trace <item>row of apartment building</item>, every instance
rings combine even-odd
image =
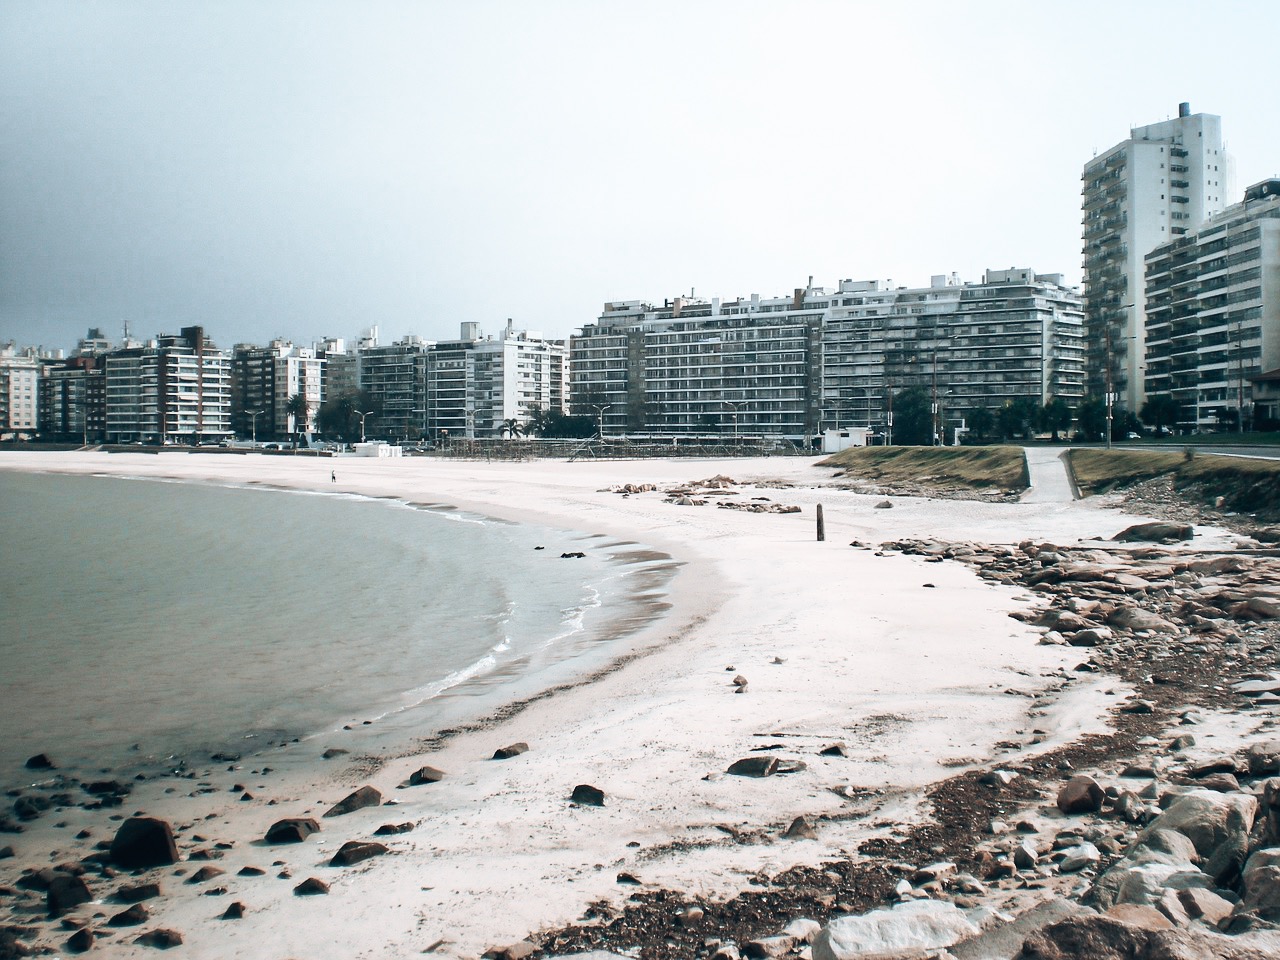
[[[1040,405],[1057,396],[1074,407],[1084,392],[1081,299],[1056,276],[1016,269],[987,271],[981,283],[963,283],[954,274],[935,276],[927,288],[907,288],[889,282],[844,280],[831,290],[809,283],[786,298],[741,298],[728,302],[675,298],[659,307],[643,301],[611,302],[567,344],[507,328],[497,337],[481,337],[477,324],[464,323],[457,341],[428,342],[414,336],[383,346],[374,336],[350,350],[338,339],[303,348],[281,340],[220,351],[199,327],[112,349],[95,329],[68,360],[0,356],[0,366],[16,384],[21,369],[38,417],[7,421],[6,430],[40,430],[48,436],[126,442],[217,442],[228,437],[277,439],[310,429],[325,399],[357,393],[368,406],[368,435],[396,439],[499,436],[508,421],[527,422],[537,410],[589,416],[606,434],[638,437],[747,436],[803,441],[841,425],[890,432],[893,394],[915,386],[930,392],[941,423],[962,429],[970,413],[1024,398]]]
[[[378,345],[375,333],[350,351],[336,338],[307,348],[277,339],[266,346],[240,344],[229,350],[218,349],[202,327],[194,326],[144,342],[128,341],[116,348],[94,328],[69,358],[45,356],[10,345],[0,349],[0,430],[9,435],[38,434],[55,439],[118,443],[207,444],[232,439],[281,440],[313,429],[322,405],[329,398],[359,396],[370,435],[398,440],[423,438],[447,431],[454,436],[483,436],[496,434],[507,420],[527,420],[536,409],[566,413],[567,345],[513,329],[509,321],[501,337],[481,337],[477,324],[464,324],[459,340],[432,344],[413,336],[391,345]]]

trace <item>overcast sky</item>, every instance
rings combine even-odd
[[[379,325],[382,339],[455,337],[463,320],[495,333],[505,322],[561,338],[595,318],[606,300],[788,294],[795,286],[877,278],[915,286],[942,272],[977,281],[985,267],[1025,266],[1080,282],[1080,169],[1091,156],[1126,138],[1130,127],[1176,116],[1178,101],[1219,116],[1243,186],[1280,172],[1273,4],[1266,2],[815,2],[542,0],[427,2],[0,2],[0,341],[70,348],[91,324],[118,340],[124,320],[141,337],[201,322],[220,346],[284,336],[302,344]]]

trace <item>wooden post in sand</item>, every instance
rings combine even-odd
[[[825,529],[823,511],[823,506],[819,503],[816,508],[817,542],[825,541]]]

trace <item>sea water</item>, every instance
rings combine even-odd
[[[364,723],[425,734],[551,669],[599,647],[661,608],[668,560],[641,547],[383,499],[133,479],[0,472],[0,787],[21,781],[24,759],[43,751],[65,771],[130,771],[192,754],[249,753],[272,744]]]

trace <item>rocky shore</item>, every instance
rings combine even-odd
[[[929,790],[932,818],[892,839],[865,842],[851,858],[756,879],[757,889],[723,903],[692,901],[671,890],[638,894],[619,916],[599,908],[587,923],[494,951],[494,956],[563,956],[591,949],[647,958],[704,957],[923,958],[1131,958],[1272,957],[1280,953],[1280,733],[1276,733],[1280,688],[1280,561],[1267,528],[1232,552],[1194,550],[1192,526],[1172,521],[1142,525],[1117,535],[1116,542],[1069,546],[1026,542],[1013,548],[917,541],[885,542],[876,551],[967,563],[986,579],[1028,587],[1044,599],[1033,612],[1013,614],[1044,629],[1042,643],[1081,647],[1080,665],[1062,675],[1060,690],[1080,674],[1109,673],[1130,692],[1111,718],[1114,731],[1025,759],[1019,755],[1044,739],[1040,729],[1005,745],[1008,761],[952,778]],[[1213,732],[1204,744],[1195,735],[1204,727]]]

